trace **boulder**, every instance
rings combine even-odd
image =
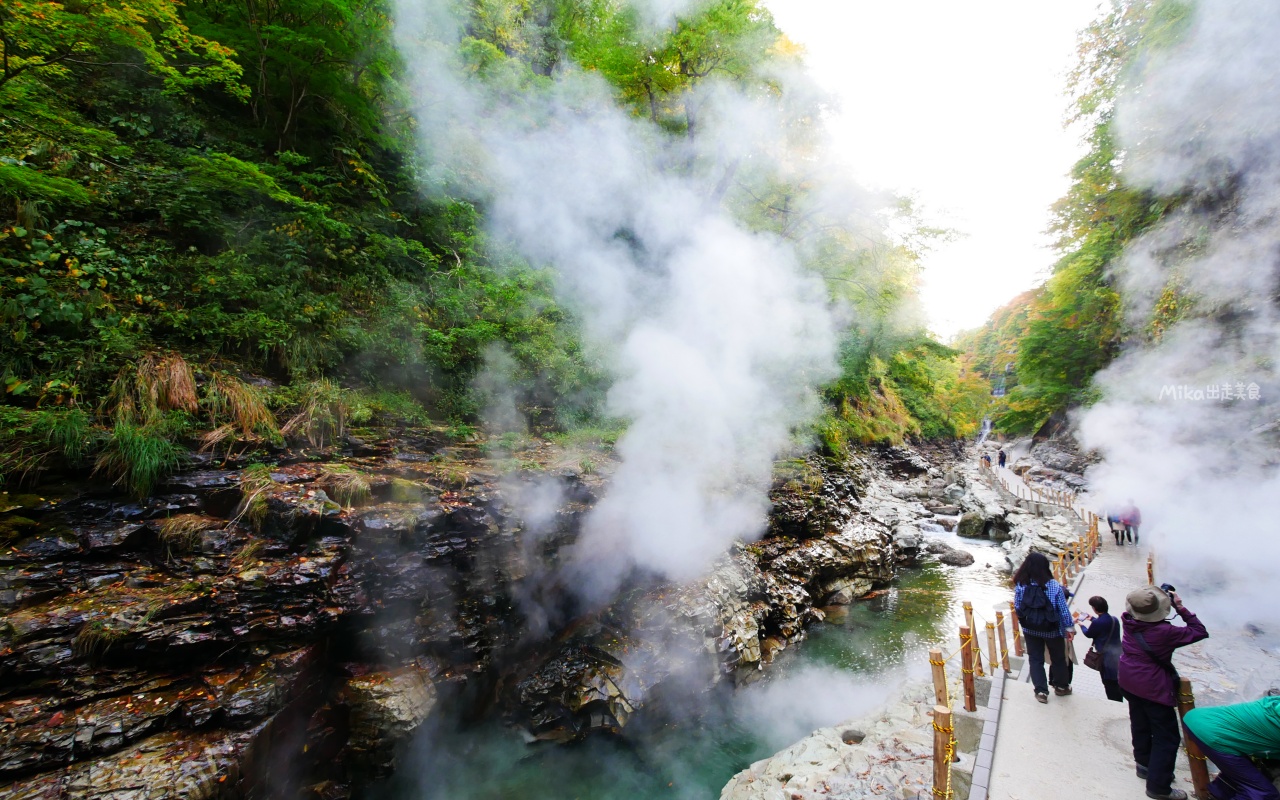
[[[424,658],[398,669],[373,672],[348,679],[341,691],[342,702],[349,708],[350,731],[348,741],[354,766],[376,776],[386,776],[394,769],[396,746],[413,734],[437,706],[437,692],[432,677],[440,668]]]
[[[960,567],[972,565],[975,561],[974,556],[966,550],[950,549],[938,555],[938,560],[942,563],[947,565]]]
[[[910,476],[915,476],[929,473],[931,469],[930,463],[914,450],[905,446],[894,446],[883,449],[880,453],[881,459],[889,471],[897,475]]]

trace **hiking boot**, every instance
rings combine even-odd
[[[1046,692],[1036,692],[1035,696],[1038,702],[1045,704],[1047,704],[1048,700],[1048,696]]]
[[[1158,794],[1148,790],[1146,796],[1155,800],[1187,800],[1188,796],[1186,792],[1180,789],[1172,788],[1168,794]]]
[[[1148,775],[1148,767],[1141,765],[1136,765],[1136,774],[1138,778],[1145,780]]]
[[[1068,687],[1054,687],[1054,691],[1056,696],[1067,696],[1072,694],[1072,689],[1069,685]]]

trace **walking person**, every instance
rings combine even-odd
[[[1269,695],[1253,702],[1214,707],[1200,707],[1190,710],[1183,718],[1188,737],[1198,745],[1202,753],[1219,768],[1219,773],[1209,786],[1213,800],[1280,800],[1280,792],[1250,758],[1280,759],[1280,695],[1280,690],[1273,689]]]
[[[1093,641],[1092,649],[1098,652],[1101,659],[1100,675],[1107,698],[1114,701],[1123,702],[1123,694],[1118,681],[1119,664],[1121,653],[1121,625],[1119,620],[1110,614],[1108,601],[1100,596],[1092,596],[1088,602],[1095,615],[1092,619],[1081,623],[1082,634]]]
[[[1172,787],[1176,755],[1181,739],[1176,708],[1177,672],[1170,659],[1176,649],[1207,638],[1208,632],[1195,615],[1184,607],[1173,588],[1167,585],[1160,587],[1149,586],[1130,592],[1126,599],[1127,610],[1122,616],[1123,625],[1122,652],[1119,663],[1119,684],[1129,705],[1132,743],[1137,775],[1146,779],[1146,797],[1160,800],[1186,800],[1186,792]],[[1185,623],[1176,627],[1168,619],[1172,607]]]
[[[997,454],[998,458],[998,467],[1004,468],[1007,460],[1007,456],[1004,450],[1000,449]]]
[[[1066,643],[1074,637],[1074,625],[1063,588],[1053,577],[1048,559],[1044,554],[1032,550],[1014,575],[1014,606],[1027,641],[1026,649],[1036,698],[1040,703],[1047,703],[1049,680],[1053,680],[1055,694],[1059,696],[1071,695],[1070,674],[1066,660]],[[1045,657],[1047,651],[1052,669],[1047,679],[1045,672]]]
[[[1107,521],[1110,529],[1114,536],[1116,545],[1123,546],[1123,539],[1125,531],[1125,526],[1119,513],[1114,512],[1107,515]]]
[[[1128,540],[1136,545],[1139,540],[1139,527],[1142,520],[1140,511],[1130,500],[1122,518]]]

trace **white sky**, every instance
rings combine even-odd
[[[1066,74],[1075,62],[1076,33],[1096,17],[1099,0],[766,0],[780,29],[807,50],[806,61],[818,84],[839,98],[842,113],[831,124],[834,142],[864,184],[915,196],[928,222],[958,230],[964,237],[940,246],[926,257],[922,294],[931,329],[944,338],[982,324],[992,311],[1045,278],[1054,259],[1045,231],[1049,206],[1067,190],[1067,172],[1084,151],[1077,131],[1064,131]]]

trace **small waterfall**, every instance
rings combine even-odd
[[[990,434],[992,430],[992,422],[990,416],[985,416],[982,421],[980,432],[977,442],[978,445],[983,444]]]

